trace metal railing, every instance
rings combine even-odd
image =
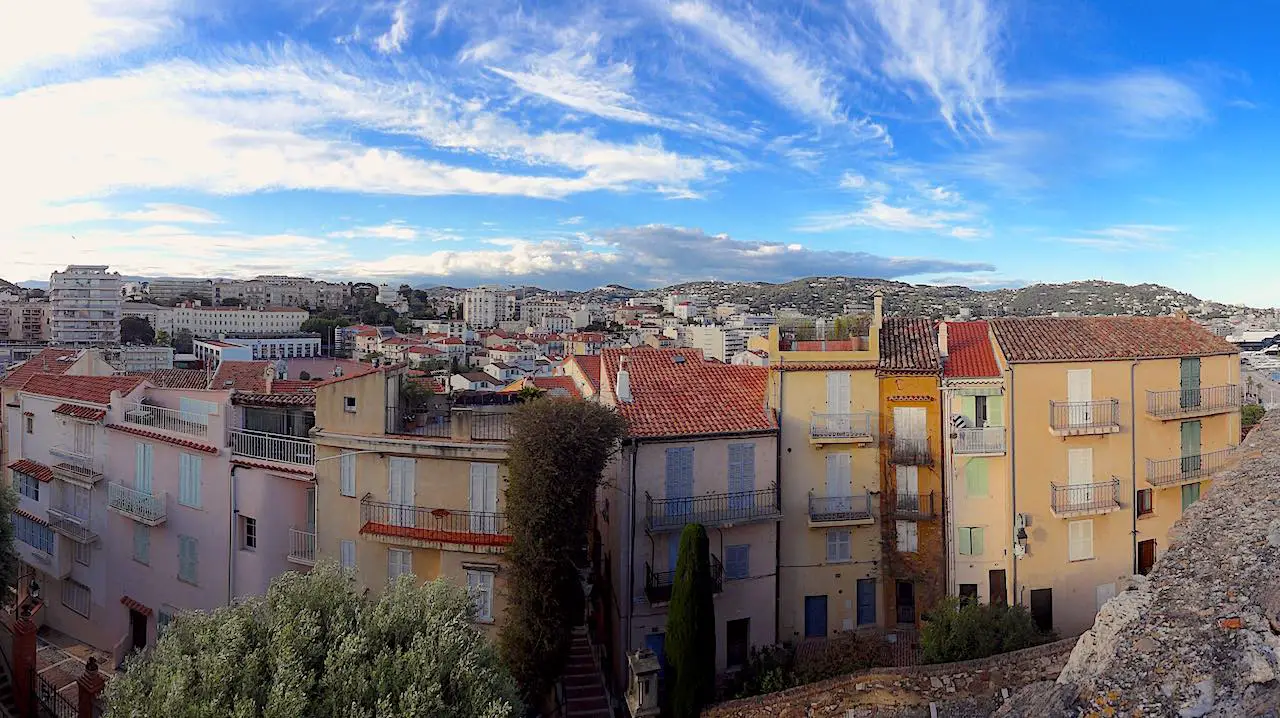
[[[1119,506],[1119,479],[1114,477],[1111,480],[1086,484],[1073,484],[1061,485],[1050,482],[1051,496],[1051,510],[1056,513],[1086,512],[1113,509]]]
[[[195,412],[143,404],[138,404],[132,409],[124,413],[124,421],[128,423],[198,437],[206,437],[209,432],[209,415],[201,412]]]
[[[80,517],[66,507],[51,507],[48,509],[49,525],[50,529],[79,543],[91,543],[97,539],[97,535],[88,528],[90,521],[88,516]]]
[[[936,510],[935,491],[927,494],[897,493],[891,496],[891,510],[895,518],[907,520],[917,520],[930,519],[936,516]]]
[[[510,414],[504,413],[474,413],[472,416],[471,439],[485,441],[507,441],[511,438],[512,428],[508,419]]]
[[[855,413],[815,413],[811,414],[810,437],[816,439],[850,439],[871,438],[875,436],[874,415],[870,412],[859,412]]]
[[[361,521],[371,533],[394,533],[424,540],[457,543],[504,543],[494,539],[508,536],[506,516],[502,513],[480,512],[378,502],[366,496],[361,502]],[[369,529],[369,524],[378,525]]]
[[[645,587],[646,595],[651,603],[658,603],[670,601],[676,572],[674,569],[660,572],[654,571],[647,561],[645,565],[646,574]],[[722,561],[712,553],[710,557],[710,570],[713,593],[719,593],[723,592],[724,578]]]
[[[764,520],[780,515],[776,485],[754,491],[717,493],[691,497],[655,498],[646,493],[646,522],[649,530],[679,530],[689,523],[697,523],[707,525]]]
[[[315,445],[307,440],[262,432],[240,429],[230,430],[232,454],[235,455],[277,462],[307,465],[315,465]]]
[[[451,424],[449,415],[429,415],[424,412],[405,412],[395,407],[388,407],[386,419],[387,423],[387,433],[394,434],[423,436],[437,438],[451,438],[452,434]]]
[[[1005,428],[1001,426],[978,428],[965,428],[959,429],[953,446],[955,454],[980,454],[1001,453],[1005,452]]]
[[[153,525],[163,522],[166,518],[167,495],[163,492],[155,494],[144,493],[115,482],[108,482],[108,508],[112,509],[141,522]]]
[[[288,560],[307,565],[314,565],[316,561],[316,535],[314,531],[305,531],[290,527],[289,532],[289,548]]]
[[[1226,411],[1239,408],[1241,404],[1241,393],[1238,385],[1229,384],[1217,386],[1180,389],[1163,391],[1147,391],[1147,414],[1157,417],[1168,417],[1191,413]]]
[[[43,718],[48,715],[57,718],[77,718],[79,714],[77,705],[59,693],[56,687],[33,669],[31,690],[39,705],[39,715]]]
[[[64,464],[77,474],[82,474],[86,477],[103,474],[102,462],[91,453],[82,451],[66,445],[55,445],[49,448],[49,453],[62,459]]]
[[[1147,460],[1147,482],[1154,486],[1174,485],[1195,480],[1202,480],[1227,467],[1233,458],[1234,446],[1224,449],[1192,456],[1174,458],[1162,460]]]
[[[1106,399],[1094,401],[1072,402],[1050,401],[1050,426],[1056,430],[1087,429],[1099,429],[1119,426],[1119,399]]]
[[[817,522],[828,522],[869,520],[873,518],[872,499],[870,493],[854,496],[818,496],[810,492],[808,499],[809,520]]]
[[[932,465],[933,459],[927,437],[914,437],[894,436],[891,443],[891,463],[898,465],[908,465],[925,466]]]

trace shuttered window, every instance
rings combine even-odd
[[[847,529],[829,529],[826,533],[826,561],[831,562],[851,561],[851,535]]]
[[[467,571],[468,588],[475,602],[477,621],[489,622],[493,620],[493,589],[494,573],[487,571]]]
[[[140,493],[151,494],[153,482],[153,445],[146,443],[138,442],[135,446],[135,472],[134,489]]]
[[[198,541],[195,537],[179,535],[179,564],[178,579],[195,585],[198,581]]]
[[[960,527],[958,530],[958,553],[962,555],[981,556],[984,549],[984,529],[981,527]]]
[[[356,550],[355,542],[351,540],[342,540],[340,543],[340,556],[341,566],[343,569],[354,570],[356,567]]]
[[[89,588],[73,580],[66,580],[61,583],[61,601],[63,606],[86,618],[90,617],[91,592]]]
[[[896,521],[897,547],[897,551],[904,553],[915,553],[918,549],[918,535],[916,523],[911,521]]]
[[[355,467],[356,454],[343,454],[340,459],[341,483],[340,491],[342,495],[352,497],[356,496]]]
[[[398,549],[388,549],[388,577],[390,581],[394,582],[399,576],[404,575],[412,574],[412,555],[411,551]]]
[[[1074,561],[1090,559],[1094,558],[1093,543],[1093,520],[1088,520],[1070,522],[1068,526],[1069,530],[1069,560]]]
[[[179,503],[194,508],[201,508],[201,489],[202,457],[183,453],[180,456],[180,470]]]
[[[966,463],[964,472],[966,485],[966,496],[973,498],[983,498],[989,496],[987,462],[982,458],[972,458]]]
[[[143,564],[150,564],[150,527],[144,524],[135,523],[133,531],[133,559]]]
[[[724,573],[726,579],[746,579],[749,575],[749,544],[726,546],[724,550]]]

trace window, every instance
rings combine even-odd
[[[198,579],[198,542],[195,537],[179,535],[179,560],[178,579],[187,583],[196,584]]]
[[[133,531],[133,559],[143,564],[149,565],[150,561],[150,526],[135,523]]]
[[[242,550],[254,551],[257,547],[257,534],[256,519],[242,515],[240,518],[241,528],[241,546]]]
[[[724,578],[729,579],[746,579],[749,575],[749,551],[750,547],[747,543],[740,545],[729,545],[724,548]]]
[[[476,612],[476,619],[483,622],[489,622],[493,621],[492,609],[494,573],[487,571],[477,571],[467,570],[468,588],[475,602]]]
[[[916,523],[911,521],[896,521],[897,546],[897,550],[902,553],[915,553],[918,549],[918,533]]]
[[[1140,489],[1137,493],[1137,500],[1136,504],[1138,517],[1153,513],[1153,489]]]
[[[973,415],[975,427],[987,427],[988,417],[988,397],[984,395],[974,396],[974,410]]]
[[[826,533],[826,561],[831,562],[841,562],[851,560],[851,536],[849,530],[843,529],[829,529]]]
[[[16,538],[34,548],[52,555],[54,548],[54,534],[48,527],[23,516],[13,514],[12,519],[14,524]]]
[[[340,493],[344,496],[352,497],[356,496],[355,469],[356,454],[343,454],[340,458],[340,470],[341,474],[340,489]]]
[[[90,565],[92,546],[86,543],[72,542],[74,559],[77,563],[86,567]]]
[[[974,498],[989,496],[987,467],[985,459],[975,458],[968,461],[965,466],[966,496]]]
[[[90,614],[91,594],[89,588],[73,580],[67,580],[61,583],[61,599],[62,605],[82,616],[88,618]]]
[[[40,482],[36,479],[26,474],[14,471],[14,474],[19,493],[23,496],[35,501],[39,501],[39,488]]]
[[[750,651],[750,617],[726,621],[726,668],[738,668],[746,664]]]
[[[388,549],[388,580],[394,582],[399,576],[404,575],[412,574],[412,555],[411,551],[398,549]]]
[[[977,584],[959,584],[959,596],[962,602],[978,603],[978,588]]]
[[[352,396],[344,396],[344,402],[343,404],[344,412],[352,413],[356,413],[356,397]]]
[[[201,508],[201,483],[202,461],[201,457],[189,454],[183,453],[180,456],[180,470],[179,503],[193,508]]]
[[[1197,482],[1195,483],[1186,484],[1181,487],[1181,504],[1184,511],[1191,505],[1197,501],[1200,497],[1200,484]]]
[[[340,543],[340,564],[343,569],[351,570],[355,570],[356,566],[356,559],[355,542],[352,540],[342,540]]]
[[[172,622],[177,610],[169,606],[162,606],[158,612],[157,621],[157,636],[163,635]]]
[[[32,416],[25,416],[25,434],[33,434],[33,426],[34,422]]]
[[[1088,520],[1071,522],[1068,524],[1069,532],[1069,561],[1085,560],[1094,558],[1093,545],[1093,520]]]
[[[960,527],[958,530],[958,551],[960,555],[981,556],[983,552],[984,529],[980,527]]]

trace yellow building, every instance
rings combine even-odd
[[[879,426],[876,418],[879,399],[877,376],[882,300],[877,293],[871,314],[848,326],[809,325],[773,327],[764,348],[768,351],[770,374],[769,403],[778,413],[779,427],[782,517],[779,542],[779,640],[795,641],[859,627],[882,625],[887,619],[881,586],[881,537],[876,525],[878,510],[875,492],[880,490]]]
[[[1040,624],[1070,635],[1088,627],[1102,603],[1116,593],[1121,578],[1148,571],[1166,543],[1170,526],[1206,487],[1208,476],[1225,465],[1240,436],[1239,356],[1236,347],[1186,319],[1138,317],[1002,319],[990,321],[997,357],[1005,376],[1012,458],[1010,501],[1014,525],[1001,528],[1011,539],[1012,599],[1029,607]]]
[[[479,622],[497,624],[504,611],[502,557],[509,540],[504,513],[508,427],[504,406],[462,407],[415,415],[402,409],[400,386],[408,379],[404,367],[390,367],[332,380],[317,386],[315,439],[317,463],[317,552],[353,571],[360,584],[375,591],[400,574],[411,573],[424,581],[443,576],[475,592]]]
[[[886,318],[880,331],[878,368],[880,441],[882,558],[881,587],[884,604],[891,608],[885,624],[914,625],[945,592],[945,538],[943,528],[942,446],[940,406],[941,363],[935,322],[921,318]]]

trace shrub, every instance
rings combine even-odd
[[[888,643],[879,635],[866,635],[853,632],[841,632],[826,641],[820,650],[798,662],[795,667],[795,683],[802,684],[815,682],[865,669],[891,665]]]
[[[924,663],[940,663],[970,660],[1031,647],[1053,640],[1054,635],[1040,632],[1026,607],[984,604],[948,597],[939,603],[927,616],[920,635]]]
[[[1263,406],[1256,404],[1247,404],[1242,407],[1241,412],[1241,417],[1242,425],[1246,427],[1250,427],[1259,423],[1267,412]]]

